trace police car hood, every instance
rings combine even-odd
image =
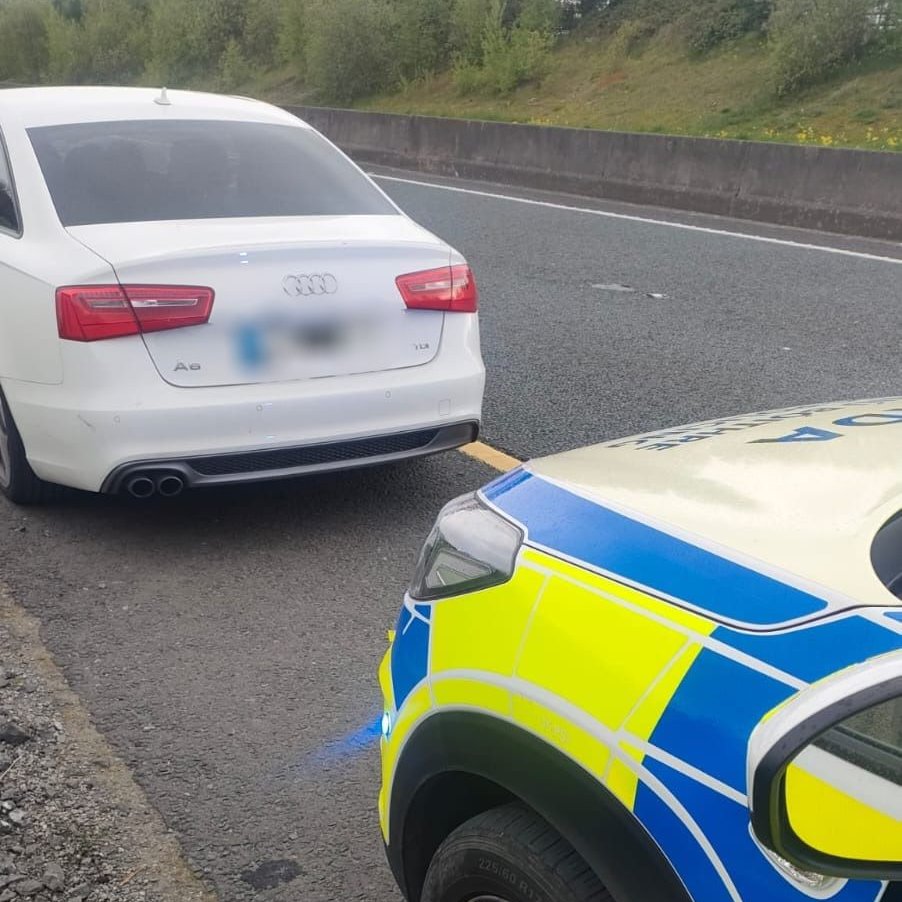
[[[902,510],[902,398],[811,406],[733,417],[645,434],[531,461],[525,469],[531,474],[637,522],[819,596],[833,609],[855,606],[901,604],[877,577],[870,560],[874,536],[887,521]]]

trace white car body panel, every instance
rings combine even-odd
[[[416,366],[430,361],[439,350],[444,314],[440,311],[408,311],[394,281],[402,273],[450,265],[451,251],[405,217],[399,215],[254,219],[137,223],[69,227],[68,233],[109,262],[122,284],[174,284],[212,287],[216,294],[211,321],[204,326],[144,334],[144,341],[163,378],[172,384],[190,387],[330,376]],[[280,331],[308,323],[358,325],[349,347],[300,357],[296,353],[282,365],[247,367],[240,360],[241,331],[269,321]],[[294,274],[330,274],[338,288],[333,293],[314,296],[287,295],[282,281]]]
[[[288,113],[257,101],[172,91],[169,106],[157,104],[159,90],[107,88],[39,88],[0,91],[0,130],[9,155],[23,228],[21,237],[0,231],[0,383],[22,437],[32,470],[43,479],[93,491],[109,488],[111,473],[134,462],[166,462],[207,455],[246,453],[335,442],[468,424],[475,430],[480,420],[485,376],[480,352],[478,314],[406,309],[393,279],[399,275],[464,261],[457,252],[399,212],[395,215],[228,218],[63,227],[27,133],[28,128],[83,122],[166,119],[258,122],[313,130]],[[327,311],[374,312],[385,341],[358,345],[358,356],[264,373],[243,374],[236,370],[229,325],[247,315],[326,311],[323,298],[290,296],[282,286],[286,275],[324,271],[334,273],[341,287]],[[54,296],[59,286],[117,283],[184,284],[213,287],[216,295],[209,324],[87,343],[59,339]],[[333,467],[338,464],[232,475],[214,481],[262,478]]]
[[[3,380],[3,387],[23,434],[27,434],[29,462],[41,478],[93,491],[99,490],[110,472],[127,463],[323,443],[478,420],[484,383],[476,317],[448,317],[442,343],[453,344],[456,354],[440,354],[426,366],[378,373],[272,384],[186,389],[165,384],[145,352],[142,359],[131,345],[142,342],[139,337],[117,339],[98,352],[101,343],[66,343],[62,360],[65,373],[78,373],[59,387]]]

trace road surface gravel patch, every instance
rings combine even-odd
[[[89,717],[41,641],[37,623],[0,588],[0,902],[188,902],[213,902],[215,895],[188,869],[177,841],[132,778],[130,772],[94,728]]]

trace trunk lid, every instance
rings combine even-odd
[[[431,361],[439,349],[444,315],[441,311],[408,310],[394,281],[401,274],[450,265],[451,249],[403,215],[251,218],[128,223],[68,227],[71,235],[111,264],[121,284],[206,286],[216,292],[212,314],[207,324],[144,334],[143,341],[163,380],[182,387],[218,386],[318,378],[418,366]]]

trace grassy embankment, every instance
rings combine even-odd
[[[840,72],[829,81],[784,100],[777,97],[771,86],[769,61],[763,39],[750,36],[699,58],[662,33],[627,54],[617,44],[616,36],[585,36],[575,33],[554,51],[548,73],[541,83],[524,85],[508,97],[460,96],[449,73],[409,84],[397,92],[360,102],[360,108],[384,111],[632,131],[870,148],[878,150],[902,150],[902,63],[885,58],[873,59]],[[287,103],[298,87],[270,72],[268,84],[258,84],[256,89]]]

